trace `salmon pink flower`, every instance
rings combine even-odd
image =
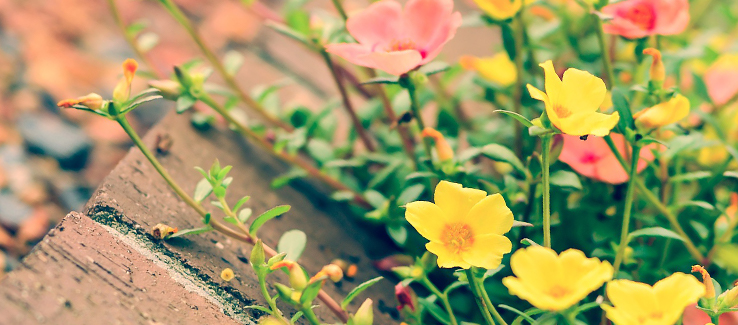
[[[738,92],[738,55],[730,55],[722,55],[718,60],[709,67],[704,77],[704,81],[707,87],[709,95],[716,105],[723,105],[729,102]]]
[[[684,310],[682,323],[685,325],[702,325],[710,323],[710,317],[703,311],[698,309],[696,304],[692,304]],[[722,314],[719,319],[719,325],[738,325],[738,312],[728,312]]]
[[[603,7],[601,12],[614,18],[604,25],[605,33],[617,34],[630,39],[642,38],[653,35],[672,35],[682,33],[686,28],[690,18],[688,0],[626,0]]]
[[[382,0],[371,5],[364,10],[349,17],[345,27],[358,43],[329,44],[325,47],[327,51],[360,66],[379,69],[393,75],[401,75],[433,60],[439,53],[446,42],[453,38],[462,21],[461,13],[453,11],[453,0],[409,0],[403,9],[399,2],[392,0]]]
[[[564,139],[563,147],[560,155],[558,159],[567,164],[579,174],[593,179],[599,181],[612,184],[621,184],[628,180],[628,175],[613,153],[603,138],[590,136],[585,141],[576,136],[563,135]],[[642,171],[647,165],[647,161],[652,161],[654,156],[649,147],[643,147],[640,153],[640,160],[638,164],[638,172]],[[626,144],[623,135],[612,133],[610,135],[621,154],[625,155]]]

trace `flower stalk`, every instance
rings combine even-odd
[[[633,145],[632,148],[630,173],[627,188],[624,208],[620,242],[614,263],[614,273],[617,274],[623,261],[628,244],[631,214],[634,198],[634,186],[636,182],[638,161],[640,157],[640,147],[637,145]]]
[[[476,268],[474,267],[465,270],[471,290],[484,317],[488,325],[496,325],[495,320],[502,325],[507,325],[507,324],[498,312],[492,303],[487,293],[483,283],[483,280],[475,275]]]
[[[458,325],[458,322],[454,314],[447,295],[443,293],[428,279],[427,275],[424,274],[421,280],[421,284],[426,287],[429,291],[438,297],[441,301],[447,313],[448,313],[451,325]]]
[[[602,19],[598,16],[593,14],[592,16],[596,21],[596,31],[598,40],[601,50],[602,55],[601,59],[607,80],[606,84],[608,89],[612,89],[614,87],[616,78],[615,78],[611,55],[607,48],[606,38],[605,36],[604,27]]]
[[[546,134],[541,137],[542,143],[542,153],[541,157],[542,163],[542,179],[543,213],[543,246],[550,248],[551,246],[551,223],[550,200],[550,157],[552,134]]]

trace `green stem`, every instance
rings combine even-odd
[[[466,275],[470,282],[470,287],[477,301],[477,303],[484,317],[488,324],[495,325],[495,320],[502,325],[508,325],[498,312],[492,303],[486,291],[482,279],[475,276],[474,275],[476,268],[473,267],[466,270]]]
[[[523,19],[523,9],[521,9],[516,16],[515,22],[517,23],[515,27],[514,38],[515,56],[514,60],[516,69],[516,76],[514,92],[513,105],[515,113],[522,114],[523,82],[524,69],[523,54],[523,44],[525,41],[525,27]],[[514,149],[518,158],[523,158],[523,132],[521,123],[513,123],[515,130]]]
[[[601,48],[603,65],[608,81],[607,83],[608,89],[612,89],[615,84],[615,77],[610,55],[607,47],[603,25],[602,19],[596,15],[593,15],[597,25],[596,30],[600,47]]]
[[[365,148],[370,152],[374,152],[376,149],[373,143],[362,124],[351,102],[341,77],[336,69],[333,61],[330,56],[326,51],[325,48],[320,49],[320,53],[329,69],[340,94],[345,108],[350,117],[354,128],[358,134]]]
[[[626,249],[628,246],[628,237],[630,226],[631,213],[634,199],[634,186],[637,176],[637,166],[639,159],[640,146],[634,144],[633,148],[633,152],[631,156],[631,162],[630,175],[626,193],[621,234],[620,244],[614,262],[614,273],[617,274],[624,258]]]
[[[321,324],[319,319],[318,318],[315,314],[310,306],[306,306],[308,307],[304,307],[300,310],[302,311],[304,316],[308,321],[311,325],[319,325]]]
[[[703,255],[688,236],[679,223],[675,214],[667,207],[648,189],[642,179],[635,179],[634,183],[639,192],[646,201],[653,206],[663,214],[669,222],[673,230],[677,232],[682,237],[684,245],[695,260],[700,263],[706,262]],[[626,172],[630,174],[631,168],[626,164],[624,159],[610,136],[605,137],[606,142],[615,156],[624,168]]]
[[[420,282],[430,291],[440,299],[449,316],[450,321],[452,325],[459,325],[454,314],[447,296],[443,293],[426,277],[425,275]]]
[[[715,315],[717,316],[711,316],[711,322],[715,325],[719,325],[719,317],[720,319],[719,315]]]
[[[239,86],[234,76],[227,72],[224,66],[211,49],[207,47],[205,42],[196,30],[192,23],[172,0],[158,0],[173,17],[187,32],[199,48],[208,61],[221,76],[229,88],[237,95],[239,99],[250,107],[260,115],[264,120],[285,130],[291,131],[292,127],[271,114],[258,102],[246,94]]]
[[[332,2],[335,8],[336,9],[343,20],[345,22],[348,18],[345,10],[342,5],[341,0],[332,0]]]
[[[542,135],[542,180],[543,210],[543,230],[544,240],[543,242],[545,247],[551,247],[551,230],[550,193],[550,159],[551,141],[552,137],[550,134]]]
[[[406,88],[409,94],[411,105],[411,109],[417,124],[421,133],[426,127],[426,126],[422,118],[419,103],[417,96],[416,87],[408,77],[408,82]],[[426,139],[423,139],[423,142],[426,155],[430,159],[432,158],[430,142]]]
[[[258,274],[258,278],[260,290],[267,303],[269,306],[271,313],[271,315],[276,317],[285,322],[286,325],[290,323],[283,315],[281,311],[277,306],[275,301],[269,293],[267,288],[265,274]]]

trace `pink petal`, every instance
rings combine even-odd
[[[371,53],[371,49],[363,45],[354,43],[339,43],[335,44],[330,44],[325,47],[327,52],[338,56],[354,64],[362,66],[371,68],[375,68],[373,61],[364,59],[366,56]]]
[[[650,0],[628,0],[608,5],[602,8],[602,12],[606,15],[614,17],[613,19],[604,24],[604,29],[605,33],[619,35],[631,39],[646,37],[652,34],[652,31],[644,29],[627,18],[626,17],[627,13],[632,9],[630,8],[641,5],[645,3],[653,7],[650,3]]]
[[[403,74],[417,67],[421,63],[422,58],[419,52],[415,50],[403,50],[405,51],[385,52],[374,52],[361,56],[361,59],[371,63],[373,67],[384,71],[390,74],[398,76]]]
[[[421,64],[427,63],[433,60],[441,51],[444,45],[454,37],[458,28],[462,22],[462,17],[460,12],[454,12],[441,28],[439,33],[438,33],[422,48],[419,49],[426,54]]]
[[[681,33],[686,29],[690,19],[688,0],[655,0],[654,7],[657,17],[656,22],[653,32],[656,34],[665,35],[672,35]]]
[[[360,43],[373,48],[388,44],[400,36],[402,25],[402,7],[397,1],[389,0],[385,0],[374,3],[360,12],[353,15],[347,20],[346,27],[349,33]]]
[[[403,14],[403,36],[413,41],[420,48],[425,48],[427,44],[439,34],[444,32],[444,28],[448,28],[445,23],[450,19],[454,4],[452,0],[409,0],[406,5]]]
[[[721,67],[717,68],[711,68],[705,75],[704,80],[708,90],[708,92],[714,103],[718,105],[722,105],[728,102],[738,91],[738,70]]]

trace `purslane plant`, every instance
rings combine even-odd
[[[60,102],[60,106],[86,110],[116,120],[177,194],[203,217],[204,227],[179,231],[164,225],[157,229],[165,237],[215,230],[255,246],[252,261],[266,302],[264,324],[290,323],[274,305],[275,296],[288,302],[312,324],[320,322],[312,311],[312,301],[319,297],[343,323],[361,325],[373,323],[371,299],[352,314],[319,290],[339,266],[328,266],[311,278],[292,256],[287,258],[259,242],[255,232],[264,220],[287,211],[280,206],[252,219],[244,198],[232,206],[223,198],[229,184],[228,169],[217,164],[205,171],[194,197],[181,190],[129,125],[124,115],[146,102],[162,97],[175,101],[179,113],[199,102],[213,109],[230,127],[294,168],[272,184],[276,187],[307,175],[330,186],[334,200],[348,202],[362,221],[384,225],[390,238],[410,256],[390,256],[381,269],[392,270],[400,279],[395,293],[407,324],[458,324],[469,322],[492,324],[595,324],[608,319],[616,325],[679,323],[683,310],[694,304],[717,325],[721,314],[735,312],[738,291],[720,289],[738,270],[738,246],[732,243],[738,219],[734,200],[738,135],[735,123],[738,89],[732,94],[693,67],[711,63],[725,70],[724,84],[738,81],[738,72],[730,75],[720,41],[693,43],[687,26],[738,24],[733,16],[703,21],[705,3],[733,4],[722,0],[681,0],[567,1],[474,0],[483,14],[462,18],[450,0],[379,1],[358,12],[347,12],[339,0],[331,2],[338,15],[310,12],[300,0],[287,1],[279,11],[257,6],[271,28],[296,41],[325,62],[353,125],[345,141],[336,141],[335,101],[316,109],[281,105],[277,84],[250,91],[241,88],[234,77],[240,66],[232,56],[222,59],[206,43],[193,22],[173,1],[158,1],[179,22],[226,84],[225,89],[208,81],[210,71],[204,63],[192,62],[176,67],[172,80],[150,80],[153,89],[131,97],[130,86],[137,64],[126,60],[123,77],[109,102],[94,94]],[[458,66],[434,61],[458,30],[475,25],[488,25],[501,32],[502,46],[493,58],[464,57]],[[275,284],[276,294],[269,292],[267,275],[280,270],[289,273],[290,284]],[[459,104],[465,101],[485,102],[495,109],[470,115]],[[145,59],[147,53],[136,49],[135,35],[116,14],[116,19],[137,54]],[[201,203],[210,196],[224,218],[213,218]],[[249,105],[265,124],[246,118],[238,103]],[[215,121],[199,112],[191,115],[197,126]],[[704,282],[684,273],[694,263]],[[339,58],[363,68],[348,69]],[[458,268],[453,275],[435,268]],[[690,19],[690,4],[700,10]]]

